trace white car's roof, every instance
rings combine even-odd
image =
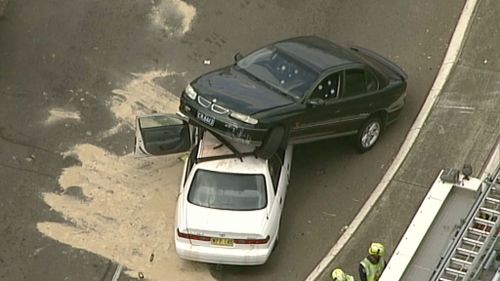
[[[253,156],[246,156],[241,158],[234,157],[217,160],[202,161],[197,164],[198,169],[199,168],[215,171],[233,173],[256,174],[264,173],[267,168],[267,161]],[[205,132],[201,141],[198,153],[198,159],[217,156],[230,155],[234,153],[231,150],[225,146],[209,132]],[[230,143],[242,153],[254,151],[255,146],[236,142],[232,142]]]

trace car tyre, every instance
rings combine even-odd
[[[285,130],[283,126],[278,126],[270,130],[270,131],[264,140],[261,146],[256,149],[255,153],[257,157],[264,159],[269,159],[283,144],[285,136]]]
[[[366,120],[360,128],[356,136],[356,145],[357,149],[361,152],[365,152],[371,149],[376,143],[380,137],[383,127],[382,122],[380,118],[376,116],[372,116]]]

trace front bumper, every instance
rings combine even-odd
[[[212,112],[210,109],[201,107],[197,102],[189,99],[183,94],[181,97],[179,110],[190,119],[191,123],[197,126],[200,126],[208,130],[241,142],[259,145],[263,142],[269,130],[265,128],[257,128],[249,124],[247,124],[231,118],[226,114],[223,115]],[[202,113],[206,116],[212,117],[215,121],[213,125],[210,125],[197,118],[198,112]]]
[[[232,248],[214,247],[193,245],[186,239],[176,237],[175,242],[176,251],[179,256],[184,259],[201,262],[217,264],[240,265],[260,265],[265,263],[268,259],[272,251],[272,247],[274,243],[269,243],[267,248],[256,247],[249,249],[238,249]]]

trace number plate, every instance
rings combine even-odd
[[[204,113],[198,112],[197,113],[197,118],[202,121],[202,122],[207,124],[211,126],[214,126],[215,122],[215,119],[213,117],[205,115]]]
[[[223,238],[212,238],[211,240],[211,244],[213,245],[224,246],[233,246],[233,239]]]

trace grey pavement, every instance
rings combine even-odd
[[[4,15],[5,11],[8,1],[9,0],[0,0],[0,20]]]
[[[500,42],[500,23],[497,18],[500,13],[500,0],[482,0],[477,4],[460,56],[421,131],[407,156],[385,191],[353,236],[320,277],[319,280],[330,280],[330,274],[333,268],[340,267],[357,278],[358,262],[366,256],[369,243],[376,240],[385,244],[390,257],[439,171],[445,167],[461,168],[464,163],[471,163],[474,170],[473,176],[479,177],[485,167],[487,159],[500,137],[500,53],[498,49]]]

